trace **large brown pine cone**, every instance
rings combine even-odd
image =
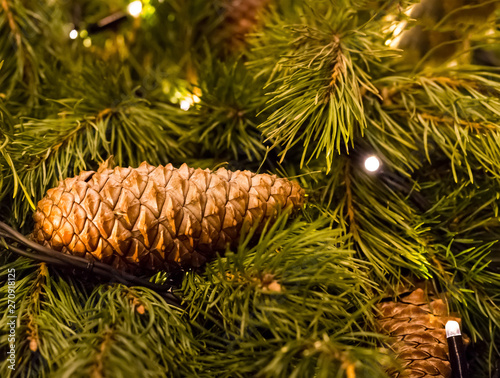
[[[403,372],[390,371],[390,376],[403,378],[432,377],[441,377],[450,378],[451,371],[445,327],[446,321],[453,320],[460,322],[459,318],[449,316],[446,305],[442,299],[435,299],[427,296],[423,290],[420,288],[412,292],[400,296],[397,301],[383,302],[377,306],[381,312],[378,322],[382,332],[389,335],[392,340],[392,348],[397,355],[403,367]]]
[[[242,229],[254,226],[260,229],[282,209],[288,208],[299,209],[304,202],[304,191],[296,182],[266,174],[255,174],[248,171],[232,172],[222,168],[215,172],[190,168],[184,164],[178,170],[171,165],[155,167],[144,162],[137,169],[117,167],[112,170],[103,165],[97,172],[83,171],[78,176],[61,181],[58,187],[48,190],[47,195],[39,202],[34,218],[36,223],[32,238],[37,242],[56,250],[109,264],[118,269],[130,271],[167,269],[173,266],[198,267],[219,251],[238,242]]]

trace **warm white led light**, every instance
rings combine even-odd
[[[74,29],[70,31],[69,35],[70,39],[74,39],[73,40],[77,38],[79,33],[78,32],[76,29]]]
[[[398,24],[399,25],[395,28],[394,32],[394,36],[396,36],[400,35],[405,28],[407,24],[407,22],[405,21],[403,21]]]
[[[375,156],[369,156],[365,161],[365,166],[366,170],[371,171],[369,172],[374,172],[378,170],[380,166],[380,160]]]
[[[180,107],[181,109],[186,111],[190,108],[191,104],[190,101],[186,100],[182,100],[180,103]]]
[[[138,17],[141,14],[142,10],[142,2],[139,0],[131,2],[127,7],[127,10],[130,15],[134,17]]]
[[[447,338],[461,335],[460,327],[459,326],[458,322],[454,321],[448,321],[445,326],[446,334]]]

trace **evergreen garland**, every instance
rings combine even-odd
[[[0,361],[1,376],[219,376],[223,377],[386,376],[388,367],[399,367],[377,325],[377,303],[423,281],[437,293],[445,293],[450,311],[462,319],[464,333],[470,337],[469,360],[473,377],[492,376],[499,361],[500,319],[499,179],[500,175],[500,75],[497,68],[499,1],[445,1],[435,14],[432,1],[271,1],[242,48],[234,51],[220,44],[219,31],[226,17],[227,2],[143,0],[143,15],[89,35],[85,28],[118,11],[126,12],[127,1],[48,2],[5,0],[0,1],[0,210],[0,219],[27,235],[33,230],[33,207],[57,181],[96,167],[111,154],[119,165],[183,163],[213,169],[220,164],[296,178],[308,190],[309,202],[298,217],[289,220],[285,213],[259,237],[247,235],[238,246],[195,271],[160,273],[150,280],[160,283],[173,277],[180,283],[173,291],[183,302],[177,306],[152,289],[99,279],[87,272],[66,270],[18,256],[7,248],[8,238],[0,238],[0,353],[8,351],[8,271],[16,271],[16,371],[8,369],[9,361]],[[383,167],[377,173],[364,172],[363,161],[368,155],[378,155]],[[68,32],[79,27],[78,39],[68,39]],[[178,107],[185,100],[192,106],[186,112]]]

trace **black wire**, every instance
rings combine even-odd
[[[65,261],[70,261],[76,264],[83,262],[87,264],[88,260],[77,256],[67,254],[63,254],[59,252],[43,246],[30,240],[23,235],[6,224],[0,221],[0,229],[3,229],[11,239],[13,239],[26,246],[45,255],[51,256],[51,257]],[[100,263],[95,264],[102,264],[101,269],[106,270],[112,272],[114,269],[108,265]]]
[[[165,284],[156,284],[128,273],[119,271],[106,264],[95,261],[90,261],[82,257],[62,253],[40,245],[28,239],[23,235],[6,224],[2,222],[0,222],[0,237],[11,239],[39,253],[28,252],[8,243],[5,243],[9,249],[18,254],[35,260],[49,263],[58,266],[72,268],[77,268],[95,273],[106,278],[110,278],[127,285],[133,284],[146,287],[162,293],[168,304],[181,308],[181,300],[171,293],[172,287],[171,283]]]
[[[385,184],[391,189],[396,189],[408,196],[413,203],[423,212],[425,212],[430,209],[430,204],[428,200],[420,193],[413,188],[410,184],[410,182],[399,175],[389,171],[384,171],[380,173],[380,177]]]

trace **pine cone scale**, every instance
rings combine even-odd
[[[442,299],[428,299],[422,289],[418,289],[408,294],[401,295],[397,301],[385,302],[378,305],[381,314],[378,320],[380,330],[390,336],[392,341],[392,347],[404,369],[401,373],[393,371],[388,373],[394,377],[450,377],[451,369],[449,361],[445,325],[448,320],[461,320],[449,316],[446,305]]]
[[[98,172],[84,171],[79,176],[62,181],[58,187],[48,191],[46,197],[39,202],[34,218],[36,223],[33,235],[34,240],[64,253],[70,253],[111,264],[117,268],[130,270],[167,268],[173,265],[200,266],[218,250],[222,250],[238,241],[243,228],[258,223],[258,230],[280,210],[289,207],[296,209],[304,203],[304,192],[297,183],[265,174],[256,174],[246,171],[231,172],[222,168],[215,172],[190,168],[186,164],[177,169],[171,165],[154,167],[144,163],[137,168],[100,168]]]

